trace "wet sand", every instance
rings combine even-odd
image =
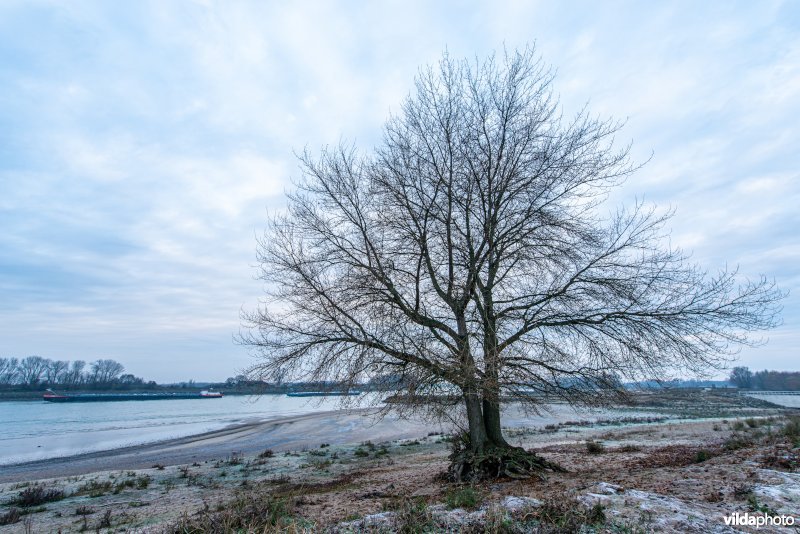
[[[414,420],[402,419],[392,414],[380,418],[376,417],[377,409],[366,408],[353,410],[338,410],[232,425],[221,430],[149,444],[3,466],[0,470],[0,483],[24,481],[79,475],[100,471],[150,468],[156,465],[169,466],[225,458],[235,455],[253,455],[268,448],[276,452],[319,447],[323,443],[334,445],[370,440],[375,441],[395,440],[424,435],[429,431],[441,431],[442,427]]]

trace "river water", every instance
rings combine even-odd
[[[233,424],[264,420],[339,408],[341,398],[335,397],[300,398],[281,395],[265,395],[260,397],[228,396],[218,399],[156,400],[144,401],[75,403],[51,403],[43,401],[26,401],[0,402],[0,465],[71,455],[159,441],[221,429]]]
[[[791,395],[769,394],[759,394],[757,391],[752,393],[747,393],[747,395],[752,397],[785,407],[794,408],[800,408],[800,395]]]
[[[305,398],[280,395],[266,395],[259,397],[229,396],[218,399],[156,400],[148,401],[76,403],[50,403],[42,401],[0,402],[0,465],[72,455],[160,441],[221,429],[230,425],[312,413],[340,408],[342,399],[355,404],[367,405],[379,400],[370,393],[356,397],[321,397]],[[587,412],[559,406],[554,412],[531,419],[529,415],[509,410],[504,413],[504,426],[542,425],[573,419],[589,419],[656,415],[651,412],[619,412],[615,410]],[[788,407],[800,407],[800,396],[773,396],[763,396],[764,400]]]

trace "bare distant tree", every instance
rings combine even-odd
[[[5,384],[7,385],[16,383],[18,379],[18,367],[19,363],[18,358],[0,358],[0,384]]]
[[[46,359],[39,356],[29,356],[20,360],[18,367],[18,372],[22,383],[29,385],[34,385],[38,384],[48,368],[49,360]]]
[[[739,366],[732,369],[729,379],[729,382],[733,384],[738,388],[745,389],[750,389],[753,385],[753,374],[748,367]]]
[[[125,370],[124,366],[117,361],[109,359],[101,359],[91,363],[91,379],[94,384],[109,384],[115,381]]]
[[[641,204],[604,216],[600,209],[609,189],[636,170],[625,149],[612,146],[619,124],[593,118],[585,111],[565,121],[551,92],[551,72],[528,50],[481,62],[455,61],[446,55],[437,67],[422,71],[399,116],[389,119],[383,141],[374,154],[362,155],[347,146],[301,157],[305,174],[290,197],[288,213],[274,217],[258,248],[267,297],[260,308],[246,315],[243,342],[256,348],[261,358],[250,370],[250,378],[270,380],[331,380],[353,384],[381,374],[398,375],[413,395],[458,392],[466,411],[469,435],[463,454],[454,456],[453,477],[460,478],[528,470],[544,464],[509,447],[501,433],[500,401],[507,397],[535,405],[555,395],[571,403],[597,404],[621,392],[619,379],[661,378],[678,369],[702,371],[721,367],[737,347],[752,342],[749,333],[775,326],[781,294],[767,279],[741,280],[733,270],[710,276],[663,240],[666,215]]]
[[[81,384],[84,380],[84,369],[86,365],[86,362],[82,360],[76,360],[71,362],[69,370],[65,373],[64,384],[69,385],[76,385]]]
[[[127,385],[143,385],[145,380],[132,374],[123,374],[117,379],[120,384]]]
[[[49,384],[53,385],[58,384],[62,384],[69,368],[69,361],[48,360],[47,368],[44,373],[44,380]]]

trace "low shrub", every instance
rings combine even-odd
[[[761,459],[761,466],[769,468],[790,471],[797,471],[800,466],[800,453],[783,446],[778,445],[771,448]]]
[[[757,419],[751,418],[746,418],[744,422],[748,427],[752,428],[756,428],[760,426],[761,425],[761,421]]]
[[[83,516],[90,515],[95,513],[95,510],[87,506],[83,505],[76,508],[75,513],[76,516]]]
[[[116,495],[117,494],[121,493],[124,489],[128,488],[132,488],[136,486],[136,479],[127,479],[116,483],[113,488],[112,493]]]
[[[420,498],[412,499],[407,498],[401,500],[398,507],[395,509],[394,526],[394,531],[403,534],[420,534],[430,532],[436,528],[426,503],[424,499]]]
[[[99,497],[112,490],[113,486],[111,481],[100,482],[93,480],[82,485],[76,490],[76,494],[81,495],[88,495],[93,498]]]
[[[112,517],[113,519],[112,511],[108,508],[98,522],[97,526],[97,530],[104,528],[110,528],[112,525]]]
[[[524,524],[516,521],[510,512],[502,506],[496,505],[488,506],[483,524],[475,526],[478,528],[470,528],[464,529],[464,534],[510,534],[525,533],[530,531],[530,529],[526,529]]]
[[[179,520],[170,527],[169,532],[192,533],[221,532],[264,532],[281,531],[297,523],[297,519],[292,516],[293,510],[287,501],[254,491],[242,492],[236,495],[235,499],[221,504],[213,511],[208,507],[191,516],[185,513]]]
[[[750,447],[754,445],[753,439],[747,436],[738,434],[734,434],[725,441],[722,446],[724,450],[729,451],[733,451],[741,449]]]
[[[11,504],[17,505],[26,508],[60,500],[66,497],[62,489],[54,488],[49,488],[42,484],[35,484],[19,492],[15,499],[13,499]]]
[[[604,507],[598,503],[591,507],[586,506],[572,496],[564,495],[550,498],[540,506],[531,511],[532,517],[538,521],[540,525],[538,532],[566,533],[583,532],[586,528],[601,525],[606,522]]]
[[[701,463],[711,458],[713,455],[709,450],[705,449],[700,449],[695,453],[694,462],[697,463]]]
[[[767,505],[758,501],[756,495],[751,493],[748,498],[747,501],[751,511],[767,515],[772,516],[778,515],[777,512]]]
[[[309,467],[311,467],[317,470],[325,470],[333,464],[333,461],[329,459],[322,460],[312,461],[308,464],[305,464]]]
[[[445,496],[445,501],[449,509],[461,508],[471,510],[475,509],[480,506],[483,500],[483,496],[474,486],[464,486],[462,487],[455,487],[448,490]]]
[[[796,416],[788,417],[786,424],[784,426],[782,431],[783,435],[790,439],[795,447],[800,447],[800,417]]]
[[[600,442],[592,440],[587,440],[585,444],[587,452],[590,454],[601,454],[605,452],[605,446]]]
[[[17,507],[11,507],[8,511],[0,515],[0,525],[8,525],[13,524],[19,521],[23,515]]]

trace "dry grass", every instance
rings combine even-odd
[[[603,506],[599,504],[589,507],[581,503],[573,496],[563,494],[553,496],[547,500],[539,507],[533,509],[524,516],[524,520],[534,519],[538,524],[537,532],[544,534],[568,534],[585,531],[585,527],[595,527],[604,524],[606,520]]]
[[[65,498],[65,494],[63,490],[56,488],[49,488],[43,484],[35,484],[27,488],[23,489],[11,503],[18,506],[27,508],[41,505],[47,503],[61,500]]]

